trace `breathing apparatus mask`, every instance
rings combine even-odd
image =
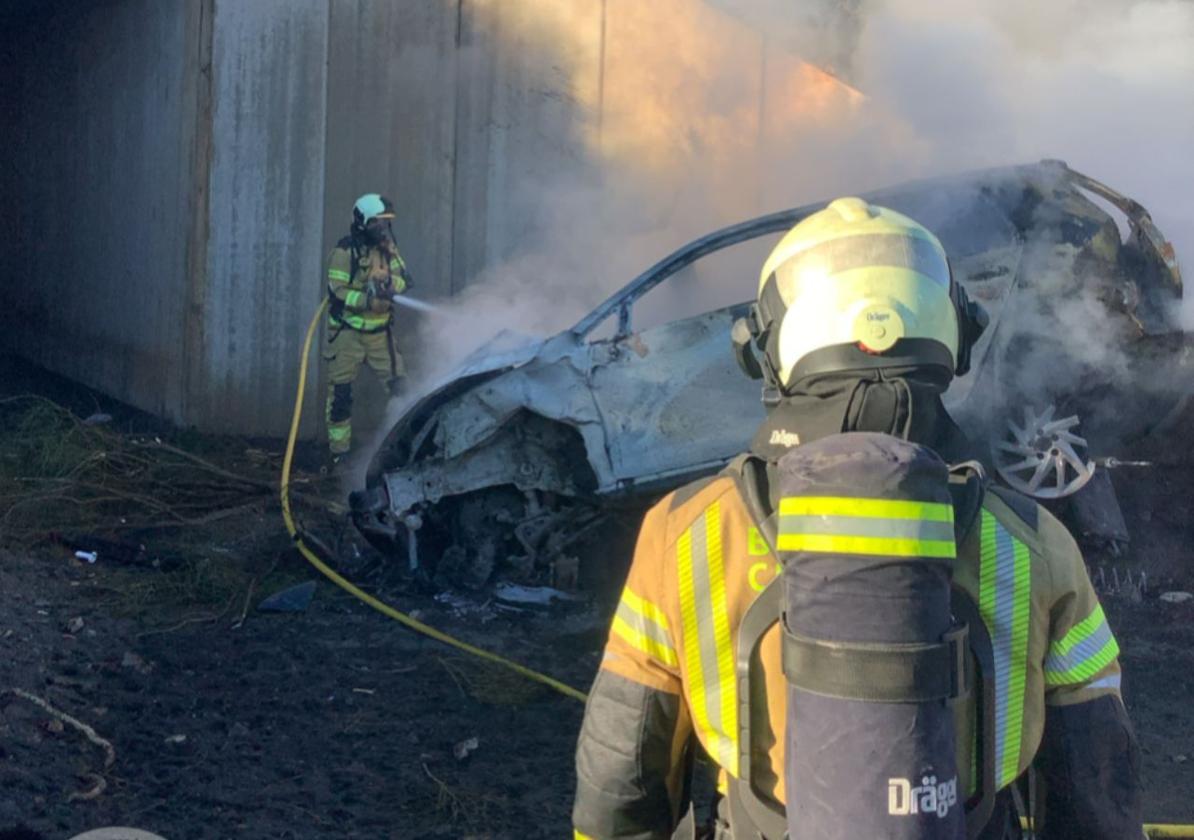
[[[393,201],[376,193],[362,195],[354,204],[353,210],[352,235],[370,246],[383,246],[387,241],[392,244],[395,240],[391,223],[395,215]]]

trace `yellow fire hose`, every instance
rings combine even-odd
[[[374,609],[420,633],[473,655],[506,667],[525,677],[543,684],[562,694],[584,702],[587,698],[586,694],[559,681],[512,661],[457,639],[407,615],[358,588],[329,567],[305,544],[292,516],[289,500],[289,483],[292,463],[301,417],[301,412],[308,370],[308,360],[314,336],[327,304],[326,299],[317,309],[307,329],[302,351],[299,378],[293,415],[283,462],[280,487],[280,502],[286,527],[300,553],[322,574],[342,589]],[[1194,825],[1168,824],[1145,824],[1144,829],[1148,838],[1194,838]],[[1022,819],[1022,826],[1027,830],[1031,829],[1030,820]]]
[[[588,698],[585,693],[541,673],[455,638],[415,619],[365,592],[344,578],[325,564],[303,540],[302,535],[292,516],[289,499],[289,486],[292,461],[299,428],[308,369],[308,358],[315,333],[327,304],[326,299],[317,309],[308,327],[302,351],[298,386],[293,414],[283,463],[280,486],[280,498],[282,513],[287,529],[299,551],[308,562],[327,578],[342,589],[374,609],[420,633],[473,655],[509,668],[523,676],[548,686],[558,692],[583,702]]]

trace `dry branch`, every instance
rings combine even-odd
[[[10,687],[9,692],[32,703],[54,718],[80,732],[92,743],[101,748],[105,753],[104,770],[109,769],[115,761],[116,753],[112,744],[97,734],[93,728],[73,717],[57,709],[45,700],[22,689]],[[74,792],[68,797],[68,801],[91,800],[99,797],[106,790],[107,782],[101,775],[92,773],[84,777],[92,781],[92,786],[84,791]]]
[[[66,409],[42,397],[26,396],[0,400],[0,420],[7,432],[0,442],[0,525],[7,539],[30,544],[65,532],[112,536],[138,529],[176,529],[207,525],[277,502],[277,479],[261,471],[260,458],[246,457],[243,465],[254,474],[244,474],[154,437],[122,433],[112,428],[85,424]],[[292,492],[292,503],[343,515],[344,507],[307,492]]]

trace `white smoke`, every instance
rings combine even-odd
[[[450,318],[426,320],[412,344],[424,382],[438,380],[465,354],[502,329],[541,335],[566,327],[648,265],[695,236],[761,213],[907,180],[974,168],[1058,158],[1144,204],[1190,268],[1194,237],[1194,4],[1183,0],[1063,0],[1045,5],[1027,0],[908,0],[823,2],[807,4],[749,0],[672,0],[666,4],[634,6],[635,28],[645,40],[635,48],[613,49],[632,27],[609,21],[603,107],[601,139],[561,138],[578,166],[543,170],[517,184],[508,205],[538,209],[508,256],[468,279],[471,286],[450,302]],[[647,321],[665,320],[751,296],[762,251],[758,246],[704,267],[644,300],[641,310]],[[861,101],[835,101],[810,112],[781,113],[792,101],[781,88],[795,48],[806,49],[863,93]],[[567,69],[572,48],[567,28],[551,34],[538,17],[534,38],[522,32],[519,49],[550,52],[538,65]],[[1060,308],[1058,315],[1077,324],[1089,319],[1085,297]],[[1096,329],[1078,339],[1096,360],[1107,344]],[[633,81],[628,96],[615,98],[617,79]],[[610,4],[610,15],[629,11]]]
[[[924,0],[892,0],[868,16],[859,52],[859,84],[915,141],[895,152],[911,156],[914,168],[922,172],[945,171],[1055,156],[1143,203],[1184,254],[1194,247],[1194,157],[1188,153],[1194,142],[1194,4],[1178,0],[1031,3],[964,0],[944,6]]]

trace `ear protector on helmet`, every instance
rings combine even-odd
[[[761,331],[758,327],[755,306],[752,305],[747,315],[734,321],[731,330],[731,341],[735,358],[739,366],[748,377],[755,380],[764,378],[764,370],[760,360],[760,355],[753,345]]]
[[[951,268],[950,296],[957,314],[959,331],[957,347],[957,361],[955,373],[958,377],[969,373],[973,348],[989,324],[989,316],[985,309],[978,303],[970,300],[964,288],[952,276]]]

